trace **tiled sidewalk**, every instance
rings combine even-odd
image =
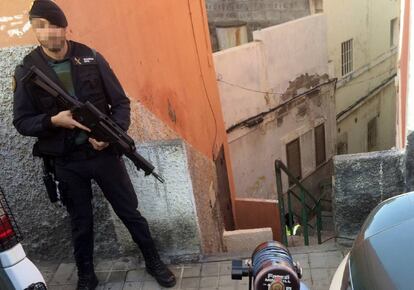
[[[238,257],[223,256],[207,257],[203,262],[191,264],[179,265],[170,265],[177,278],[177,285],[171,289],[206,290],[237,290],[248,289],[248,281],[247,277],[240,281],[231,280],[231,260]],[[299,261],[303,269],[303,277],[302,281],[312,290],[328,290],[330,281],[336,269],[347,250],[343,249],[334,244],[327,245],[291,248],[290,250],[295,261]],[[129,257],[116,260],[99,261],[96,266],[96,270],[100,284],[97,289],[102,290],[157,290],[162,289],[151,276],[146,273],[143,267],[136,258],[127,258]],[[50,290],[71,290],[75,289],[77,278],[75,266],[73,263],[61,263],[41,262],[37,263],[47,282]],[[240,254],[240,257],[246,257],[248,254]]]

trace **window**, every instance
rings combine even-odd
[[[377,118],[375,117],[368,122],[368,131],[367,135],[368,139],[367,141],[368,146],[367,150],[368,152],[373,151],[376,149],[377,143]]]
[[[394,47],[398,45],[399,35],[399,25],[398,18],[395,18],[391,20],[390,27],[390,47]]]
[[[314,135],[315,133],[315,154],[316,166],[318,166],[324,162],[326,161],[325,141],[325,131],[324,124],[321,124],[315,128]]]
[[[346,41],[341,44],[341,50],[342,68],[342,76],[343,76],[353,71],[353,39],[349,39],[351,40]]]
[[[286,145],[287,161],[287,165],[288,169],[296,178],[300,180],[302,178],[301,165],[300,143],[299,138],[297,138],[291,142]],[[293,182],[289,177],[289,185],[293,185]]]
[[[322,0],[311,0],[310,5],[311,3],[311,9],[312,13],[322,13],[323,11],[323,4]]]

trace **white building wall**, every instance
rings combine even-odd
[[[351,0],[347,1],[339,0],[326,0],[323,5],[327,20],[327,32],[329,60],[333,76],[338,78],[338,83],[336,95],[336,113],[342,116],[338,119],[338,142],[342,141],[346,135],[347,153],[367,152],[367,123],[363,120],[368,120],[367,116],[371,114],[379,114],[378,125],[381,129],[381,138],[378,138],[378,150],[388,149],[395,146],[396,102],[396,91],[390,83],[396,73],[397,49],[398,41],[395,46],[391,46],[391,19],[399,18],[400,0]],[[342,76],[342,66],[341,43],[353,38],[353,71],[345,76]],[[374,113],[371,104],[373,98],[377,98]],[[379,89],[384,91],[380,94],[373,92]],[[389,131],[383,133],[384,129]],[[388,125],[393,123],[393,127]]]
[[[215,53],[214,59],[218,80],[223,112],[227,129],[232,128],[228,134],[237,197],[276,198],[274,161],[279,158],[286,164],[286,144],[297,138],[301,139],[302,173],[303,177],[315,170],[314,128],[322,123],[325,123],[325,143],[327,160],[334,155],[335,147],[335,134],[336,128],[334,94],[334,81],[329,82],[327,74],[328,70],[325,19],[324,15],[315,15],[254,32],[255,42]],[[232,127],[242,121],[251,118],[287,102],[290,103],[271,113],[263,115],[263,119],[260,124],[249,127]],[[330,84],[321,86],[321,91],[309,96],[305,95],[292,101],[293,97],[310,90],[314,86],[328,82]],[[287,183],[284,179],[284,189]]]

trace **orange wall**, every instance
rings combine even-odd
[[[0,48],[13,46],[20,45],[24,45],[35,44],[36,40],[31,30],[24,32],[24,26],[28,21],[27,14],[30,8],[31,1],[27,0],[0,0]],[[16,32],[11,31],[15,30]]]
[[[95,48],[105,56],[120,79],[129,96],[141,102],[191,144],[210,158],[218,151],[212,149],[225,142],[226,137],[213,64],[204,1],[194,0],[181,0],[137,1],[133,0],[113,1],[107,0],[71,1],[58,0],[54,1],[64,10],[69,22],[68,38],[82,42]],[[32,0],[0,1],[0,17],[9,16],[24,15],[22,22],[26,22]],[[31,30],[20,36],[9,36],[6,30],[0,33],[0,47],[4,47],[37,43]],[[3,24],[10,28],[22,28],[23,24],[11,27],[11,20]]]
[[[56,1],[65,12],[69,22],[69,37],[94,47],[105,56],[120,79],[129,96],[141,102],[150,110],[194,147],[211,159],[217,154],[220,146],[224,145],[229,175],[231,193],[234,201],[234,187],[228,147],[212,56],[205,5],[204,0],[168,0],[146,1],[126,0],[120,1],[98,0],[73,0],[69,1],[59,0]]]
[[[401,135],[401,142],[403,149],[406,145],[406,114],[407,98],[408,76],[409,47],[410,21],[410,0],[405,0],[405,5],[404,16],[402,26],[402,42],[400,62],[399,64],[400,68],[400,115],[401,123],[400,127]]]
[[[217,133],[217,143],[222,143],[225,139],[223,120],[211,57],[209,41],[204,27],[205,23],[203,7],[198,0],[186,1],[167,0],[155,1],[137,1],[133,0],[113,1],[92,0],[88,1],[78,0],[66,1],[56,1],[66,13],[70,26],[69,38],[88,44],[103,53],[121,80],[130,97],[140,101],[166,123],[193,145],[206,155],[211,157],[214,138]],[[217,121],[214,121],[212,109]],[[201,70],[198,63],[200,58]]]
[[[125,0],[120,1],[100,0],[58,0],[54,1],[64,10],[69,23],[67,38],[87,44],[103,54],[119,78],[129,97],[139,101],[195,148],[212,160],[224,144],[230,183],[230,188],[233,201],[235,194],[227,140],[213,62],[204,0],[167,0],[147,1]],[[0,1],[1,16],[25,14],[30,8],[31,0]],[[0,47],[14,46],[25,44],[37,44],[30,30],[21,37],[10,37],[6,34],[0,34]]]

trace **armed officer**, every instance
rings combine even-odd
[[[41,156],[53,161],[56,180],[71,220],[72,240],[79,279],[77,289],[82,290],[95,289],[98,283],[93,264],[93,224],[91,179],[95,180],[118,216],[128,229],[133,239],[138,245],[144,257],[147,271],[164,287],[173,287],[177,281],[174,276],[161,260],[156,249],[146,220],[137,209],[138,204],[137,197],[123,162],[117,151],[110,144],[88,137],[87,133],[89,129],[72,118],[71,112],[62,108],[52,96],[24,78],[31,66],[35,65],[44,73],[58,84],[72,96],[82,102],[89,101],[102,111],[108,114],[120,127],[127,130],[130,124],[130,103],[113,71],[101,54],[83,44],[66,40],[67,20],[62,10],[51,0],[35,0],[29,14],[29,18],[36,37],[40,45],[25,57],[22,64],[16,67],[15,74],[14,111],[13,124],[21,135],[38,137],[32,153],[36,156]]]

